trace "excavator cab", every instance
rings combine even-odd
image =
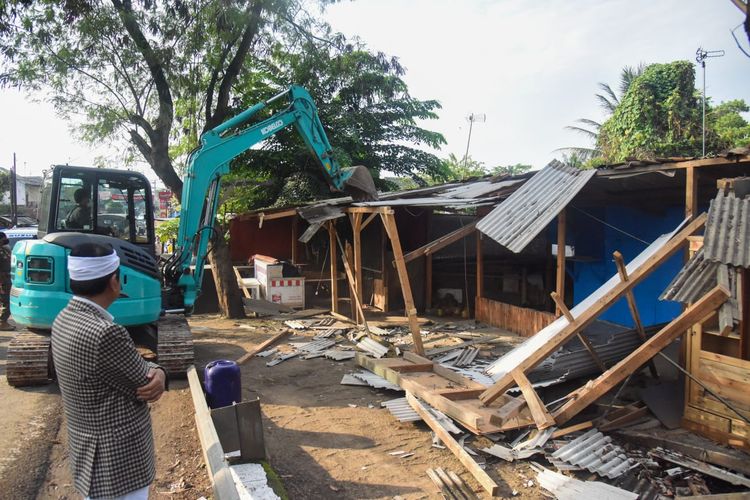
[[[155,251],[153,216],[153,204],[150,183],[141,173],[110,169],[96,169],[63,165],[58,165],[45,175],[43,182],[38,238],[42,238],[50,233],[71,232],[109,236],[124,242],[128,242],[154,255]]]

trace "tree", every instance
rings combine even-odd
[[[513,165],[499,166],[495,167],[491,170],[491,174],[496,175],[517,175],[525,173],[532,169],[532,165],[518,163]]]
[[[182,187],[177,165],[196,144],[201,133],[226,120],[247,103],[269,97],[282,86],[272,78],[275,69],[303,68],[306,58],[300,57],[301,65],[278,63],[290,54],[299,56],[314,43],[324,46],[331,42],[314,34],[322,25],[306,12],[303,0],[206,0],[199,2],[113,0],[109,3],[95,0],[42,0],[5,3],[0,11],[0,48],[4,57],[0,83],[47,91],[62,116],[82,115],[86,120],[80,130],[84,138],[92,141],[129,139],[129,157],[142,156],[170,190],[180,199]],[[217,238],[209,256],[223,313],[231,318],[244,314],[224,239]],[[390,120],[418,130],[413,119],[431,116],[438,103],[404,99],[403,104],[412,108],[410,118],[399,114],[399,109],[383,110],[390,114]],[[413,166],[418,154],[405,155],[397,146],[381,145],[396,157],[402,156]],[[254,173],[257,179],[269,179],[270,162]],[[301,186],[311,178],[301,171],[282,178],[301,179]],[[290,198],[306,196],[292,185],[286,190]],[[441,135],[423,138],[439,145]],[[274,156],[259,155],[256,165]],[[397,75],[388,74],[384,76],[398,84]],[[272,142],[278,152],[284,141]],[[400,94],[409,96],[401,82]],[[318,0],[322,6],[334,0]],[[363,120],[367,119],[367,110],[362,110]],[[386,132],[378,139],[389,140]],[[347,46],[342,36],[339,46]],[[316,181],[322,185],[319,172]]]
[[[630,157],[649,158],[668,156],[701,156],[702,139],[701,108],[695,86],[694,65],[687,61],[677,61],[666,64],[654,64],[647,67],[640,76],[635,79],[610,118],[601,126],[596,144],[602,153],[602,160],[609,163],[622,161]],[[706,136],[706,152],[718,152],[724,144],[713,130],[708,130]]]
[[[448,158],[441,161],[439,166],[439,170],[431,174],[422,176],[420,181],[427,185],[434,185],[447,182],[468,180],[467,179],[484,176],[488,174],[487,170],[482,162],[475,161],[469,156],[460,161],[458,157],[451,153]]]
[[[625,66],[621,71],[618,88],[619,96],[609,84],[600,82],[598,86],[602,93],[594,94],[606,117],[611,116],[619,105],[621,97],[626,94],[635,79],[641,75],[645,68],[644,62],[635,67]],[[601,152],[596,145],[601,126],[601,122],[592,119],[582,118],[575,121],[580,125],[565,126],[566,129],[584,135],[595,147],[572,147],[560,148],[573,163],[585,162],[599,156]]]
[[[750,107],[741,99],[722,103],[712,108],[708,113],[707,120],[709,124],[715,131],[718,135],[722,143],[727,147],[750,146],[750,123],[744,119],[741,113],[750,111]]]

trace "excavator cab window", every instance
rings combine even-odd
[[[92,192],[91,185],[87,178],[79,175],[73,176],[62,176],[60,179],[60,187],[58,197],[57,222],[56,226],[60,229],[68,230],[91,231],[93,228]]]

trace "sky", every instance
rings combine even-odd
[[[453,154],[462,159],[467,147],[470,114],[486,114],[486,121],[473,123],[469,156],[489,167],[525,162],[539,169],[561,154],[556,148],[587,145],[584,137],[563,129],[579,118],[603,119],[603,115],[595,100],[598,82],[609,82],[616,89],[622,67],[648,63],[663,63],[680,59],[694,61],[696,49],[725,50],[725,56],[707,61],[707,94],[715,103],[740,97],[750,104],[750,59],[740,52],[729,32],[743,21],[742,13],[728,0],[548,0],[541,2],[514,0],[358,0],[338,2],[322,15],[337,30],[348,36],[358,36],[370,49],[398,57],[407,71],[404,78],[413,97],[440,101],[439,119],[422,122],[423,127],[443,133],[448,143],[437,153],[441,158]],[[57,117],[49,103],[32,102],[27,95],[13,89],[0,89],[0,166],[9,167],[16,152],[18,170],[21,175],[37,175],[54,163],[92,165],[96,157],[108,155],[107,147],[92,148],[77,142],[69,129],[72,124]],[[748,40],[741,28],[736,33],[747,51]],[[697,68],[697,83],[700,88],[703,73]]]

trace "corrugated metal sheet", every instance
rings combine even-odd
[[[612,500],[636,500],[639,495],[602,482],[590,481],[582,481],[570,476],[567,476],[547,469],[543,469],[537,474],[537,479],[541,487],[553,494],[557,500],[578,500],[589,499]]]
[[[426,206],[437,207],[441,206],[462,207],[474,207],[496,203],[497,199],[493,197],[477,198],[452,198],[441,195],[432,197],[416,198],[393,199],[362,202],[353,204],[353,206],[367,207],[388,206]]]
[[[635,466],[637,462],[626,455],[623,449],[611,442],[611,438],[602,434],[595,427],[559,449],[552,454],[553,458],[564,461],[611,479],[618,477]]]
[[[476,228],[516,254],[521,252],[532,239],[541,232],[587,183],[596,172],[592,170],[581,170],[567,166],[557,161],[553,160],[479,222]]]
[[[750,198],[742,199],[735,197],[733,193],[726,196],[720,192],[712,202],[709,210],[704,239],[704,245],[705,259],[739,267],[750,267]]]
[[[362,371],[350,374],[354,377],[365,382],[372,387],[377,388],[381,388],[388,389],[396,391],[404,391],[399,386],[390,382],[384,378],[377,375],[371,372],[367,371]]]
[[[709,291],[716,286],[718,263],[706,260],[704,256],[704,249],[700,248],[691,258],[668,286],[659,298],[661,300],[670,300],[680,302],[685,304],[695,302]]]
[[[418,413],[412,408],[405,397],[383,402],[382,401],[381,406],[387,408],[400,422],[413,422],[422,420]]]
[[[374,357],[379,358],[383,357],[388,351],[388,348],[384,346],[376,341],[368,337],[364,337],[360,342],[356,344],[356,347],[373,355]]]

